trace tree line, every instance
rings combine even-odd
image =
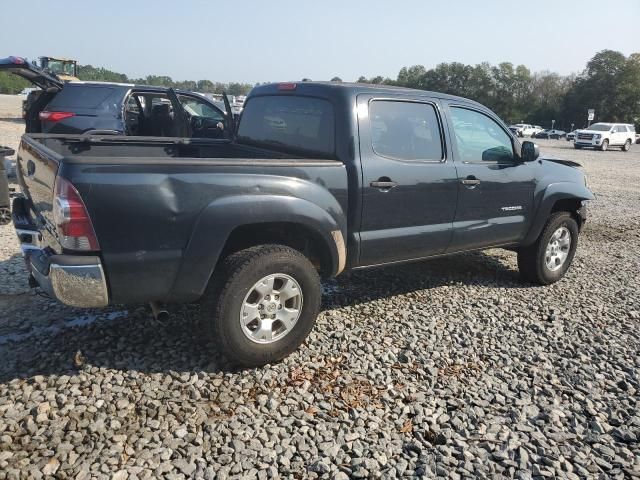
[[[231,95],[246,95],[253,88],[253,84],[234,82],[228,83],[214,82],[210,80],[201,80],[195,81],[191,80],[177,81],[168,76],[150,75],[143,78],[131,78],[125,74],[112,71],[105,68],[88,65],[78,65],[78,79],[86,81],[99,81],[170,87],[178,89],[203,93],[220,93],[225,92]],[[8,73],[0,72],[0,93],[15,94],[33,85],[20,77]]]
[[[578,129],[587,125],[587,109],[595,109],[595,121],[634,123],[640,128],[640,53],[634,53],[626,57],[622,53],[610,50],[604,50],[597,53],[589,60],[584,71],[577,75],[562,76],[548,71],[533,73],[525,66],[504,62],[496,66],[486,63],[468,65],[456,62],[439,64],[431,69],[418,65],[402,68],[395,79],[379,76],[368,78],[361,76],[357,81],[361,83],[385,84],[434,91],[456,95],[475,100],[489,107],[508,123],[529,123],[551,128],[551,121],[555,120],[556,128],[570,129],[572,124]]]
[[[508,123],[524,122],[550,127],[553,119],[558,128],[569,129],[573,123],[577,129],[587,125],[587,109],[595,109],[596,121],[635,123],[640,130],[640,53],[634,53],[626,57],[622,53],[610,50],[604,50],[594,55],[580,74],[563,76],[553,72],[545,71],[532,73],[526,66],[504,62],[497,65],[486,63],[471,65],[456,62],[439,64],[429,70],[421,65],[402,68],[395,79],[378,76],[372,78],[360,77],[357,81],[362,83],[385,84],[447,93],[473,99],[489,107]],[[167,76],[149,75],[143,78],[130,78],[126,74],[114,72],[104,68],[85,65],[77,67],[80,80],[118,82],[171,87],[204,93],[220,93],[224,91],[233,95],[247,94],[253,85],[246,83],[224,83],[207,80],[193,80],[177,81]],[[0,93],[17,93],[31,84],[15,75],[0,72]],[[333,77],[331,81],[341,81],[340,77]]]

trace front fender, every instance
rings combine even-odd
[[[522,242],[524,246],[530,245],[534,243],[541,233],[552,211],[554,205],[561,200],[573,200],[584,201],[596,199],[594,194],[584,185],[574,182],[558,182],[549,185],[538,194],[540,198],[537,203],[536,213],[532,222],[531,228]]]
[[[184,258],[169,298],[176,301],[196,300],[203,294],[228,238],[236,227],[273,222],[284,222],[302,225],[318,234],[331,254],[332,266],[332,274],[338,274],[344,259],[344,248],[335,239],[336,232],[341,232],[341,238],[346,238],[346,230],[345,217],[339,204],[332,196],[330,200],[325,197],[323,208],[306,199],[284,195],[266,195],[245,194],[221,197],[208,205],[200,214],[184,254]]]

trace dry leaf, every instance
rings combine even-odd
[[[413,427],[412,420],[410,419],[406,421],[400,429],[400,432],[403,433],[408,433],[413,431]]]

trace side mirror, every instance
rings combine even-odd
[[[521,157],[522,161],[527,162],[531,162],[536,160],[539,156],[539,147],[534,143],[530,141],[523,141],[521,149]]]

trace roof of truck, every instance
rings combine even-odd
[[[488,108],[481,104],[472,100],[466,98],[438,92],[388,85],[359,83],[343,82],[317,81],[300,81],[298,82],[287,82],[273,83],[256,86],[251,92],[249,96],[273,93],[282,93],[287,91],[293,94],[297,92],[307,94],[312,94],[314,90],[318,93],[327,93],[331,91],[339,92],[337,91],[347,92],[352,95],[364,94],[368,93],[379,94],[387,93],[396,95],[401,94],[416,96],[426,96],[459,101],[474,104],[484,108]],[[281,89],[283,85],[286,86],[296,86],[287,90]]]

